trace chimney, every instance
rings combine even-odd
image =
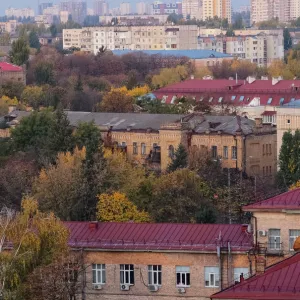
[[[247,232],[248,228],[248,224],[242,224],[241,226],[242,232]]]
[[[258,256],[256,259],[256,275],[259,275],[264,273],[265,271],[266,263],[266,259],[262,256]]]
[[[258,128],[262,127],[262,118],[255,118],[255,124],[257,128],[258,126]]]
[[[244,274],[242,272],[240,275],[240,283],[244,282],[245,278],[244,280]]]
[[[92,221],[90,222],[89,223],[89,229],[92,230],[98,229],[98,222],[96,221]]]

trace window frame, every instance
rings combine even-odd
[[[191,272],[190,271],[190,267],[188,266],[176,266],[175,270],[176,272],[176,287],[190,287],[191,285],[191,281],[190,283],[191,275],[190,277]],[[184,268],[189,269],[186,271],[180,271],[179,268]],[[178,282],[178,273],[180,277],[179,284]],[[183,282],[183,277],[185,282],[186,283],[181,283]],[[190,284],[187,284],[188,283]]]
[[[229,152],[228,146],[223,146],[223,159],[228,159],[229,158],[229,154],[228,156]]]
[[[92,283],[93,285],[97,285],[102,284],[100,285],[106,284],[106,265],[104,264],[92,264]],[[100,282],[99,280],[99,273],[100,275]],[[99,267],[100,265],[100,269]]]
[[[138,155],[138,143],[137,142],[133,142],[133,150],[132,151],[133,155]]]
[[[148,265],[148,283],[149,287],[150,285],[161,286],[162,284],[162,265]],[[157,269],[155,270],[154,271],[154,266]],[[155,277],[156,275],[156,279]]]
[[[220,271],[219,267],[211,266],[205,266],[204,269],[204,284],[206,288],[219,288],[220,286]],[[211,285],[212,280],[211,282],[212,277],[211,277],[213,274],[213,285]],[[213,269],[215,270],[210,270]],[[208,281],[208,285],[207,283]],[[217,283],[219,284],[216,284]]]
[[[134,265],[132,264],[120,264],[120,284],[123,285],[133,285],[135,284],[134,271]],[[126,278],[126,273],[128,277],[128,278]],[[129,279],[127,280],[125,279]]]
[[[233,273],[234,277],[233,275],[234,282],[240,282],[240,278],[241,274],[243,274],[243,278],[245,279],[249,278],[249,268],[245,267],[244,268],[242,267],[236,267],[238,268],[233,268],[233,271],[234,275]],[[247,272],[240,272],[243,271],[242,270]]]
[[[277,228],[272,228],[268,230],[268,249],[276,251],[277,250],[281,250],[281,230]],[[275,230],[279,231],[279,235],[271,235],[271,231],[275,231]],[[273,243],[271,240],[271,238],[273,238],[275,239]],[[274,244],[274,247],[270,245]],[[279,245],[279,247],[276,247],[276,245]]]
[[[231,157],[233,160],[237,160],[237,146],[232,146],[231,149]]]
[[[147,152],[146,147],[146,143],[141,143],[141,155],[146,155],[146,150]]]
[[[289,249],[290,251],[294,251],[294,248],[293,248],[295,241],[300,235],[300,229],[289,229]],[[291,231],[298,231],[299,233],[299,235],[295,236],[297,235],[291,235]],[[291,245],[291,238],[293,238],[293,245]]]

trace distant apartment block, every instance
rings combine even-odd
[[[60,12],[59,6],[58,5],[54,5],[49,7],[48,7],[44,9],[42,14],[45,15],[59,16]]]
[[[182,3],[182,13],[185,18],[189,18],[191,19],[195,18],[198,19],[202,19],[202,1],[200,0],[183,0]]]
[[[21,9],[13,8],[9,8],[5,10],[5,16],[7,16],[9,18],[13,17],[18,18],[23,18],[34,17],[35,15],[34,10],[30,8],[19,8]]]
[[[231,13],[232,9],[231,4],[231,0],[202,0],[202,19],[205,20],[209,18],[213,18],[214,16],[218,16],[219,18],[228,19],[229,23],[231,23]]]
[[[41,15],[43,14],[44,9],[48,9],[46,8],[54,6],[53,5],[53,3],[51,2],[41,2],[43,3],[39,3],[38,8],[38,14]]]
[[[142,25],[147,26],[160,25],[164,25],[167,21],[168,15],[156,15],[141,14],[137,15],[128,15],[124,16],[116,15],[113,17],[118,19],[118,25],[125,26],[135,26],[139,25],[140,26]],[[106,25],[111,24],[112,20],[112,16],[108,15],[106,16],[100,16],[99,18],[99,22],[104,25]]]
[[[16,20],[10,20],[6,22],[0,22],[0,33],[1,33],[5,32],[10,34],[14,34],[16,33],[16,29],[18,24]]]
[[[130,4],[129,2],[122,2],[120,5],[120,14],[123,15],[129,15],[131,13],[131,9]]]
[[[268,66],[275,60],[284,58],[284,54],[283,35],[282,30],[270,31],[249,30],[241,31],[236,31],[236,36],[227,38],[221,30],[199,29],[198,44],[198,49],[209,50],[226,53],[242,59],[245,59],[260,66]],[[215,33],[218,35],[211,35],[208,33]]]
[[[94,3],[94,14],[97,16],[104,16],[109,14],[109,5],[106,1],[102,0],[95,0]]]
[[[157,15],[162,15],[166,14],[168,15],[173,13],[178,14],[182,14],[182,4],[181,2],[173,3],[165,3],[158,1],[156,1],[152,6],[152,14]]]
[[[151,14],[151,8],[150,4],[143,2],[138,2],[136,5],[136,10],[138,15],[142,15],[147,14],[147,15]]]
[[[197,49],[197,25],[186,25],[172,26],[164,25],[162,26],[106,26],[89,28],[75,29],[65,29],[63,32],[63,46],[65,50],[72,47],[80,48],[82,51],[98,53],[99,49],[103,46],[111,50],[119,49],[140,50],[160,50]]]
[[[85,19],[87,15],[87,5],[86,1],[78,1],[72,0],[70,1],[62,1],[60,4],[60,10],[63,11],[68,11],[69,15],[73,16],[72,17],[72,20],[80,24],[82,24]]]

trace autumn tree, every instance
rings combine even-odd
[[[33,270],[39,266],[49,264],[57,257],[64,253],[67,249],[68,232],[64,225],[51,213],[45,215],[39,211],[37,201],[31,198],[27,198],[22,201],[22,211],[18,213],[2,206],[0,217],[0,292],[4,297],[4,299],[22,299],[23,285],[26,280]],[[6,245],[9,240],[10,245]],[[6,251],[8,246],[10,251]]]
[[[104,96],[102,101],[100,104],[100,111],[109,112],[125,113],[134,111],[133,110],[133,98],[125,93],[120,91],[111,91]]]
[[[12,48],[9,55],[10,55],[10,58],[11,62],[17,65],[22,65],[26,63],[28,61],[29,57],[30,50],[27,42],[24,38],[19,38],[19,39],[13,42],[12,44]]]
[[[99,200],[97,208],[97,217],[99,221],[106,222],[126,222],[130,221],[139,222],[150,222],[150,216],[144,211],[139,211],[133,203],[129,201],[126,195],[115,191],[112,195],[107,194],[103,194],[99,195]]]
[[[34,86],[26,86],[21,95],[21,99],[22,103],[27,104],[25,105],[31,106],[36,109],[38,109],[41,104],[42,106],[44,94],[42,87]]]
[[[185,148],[182,144],[179,144],[179,145],[174,154],[174,155],[171,159],[171,161],[167,169],[168,172],[172,172],[178,169],[182,169],[187,167],[188,165],[188,156],[187,152]]]

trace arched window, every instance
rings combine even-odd
[[[174,152],[174,146],[173,145],[169,145],[168,152],[168,156],[171,158],[173,158],[174,154],[175,150]]]

